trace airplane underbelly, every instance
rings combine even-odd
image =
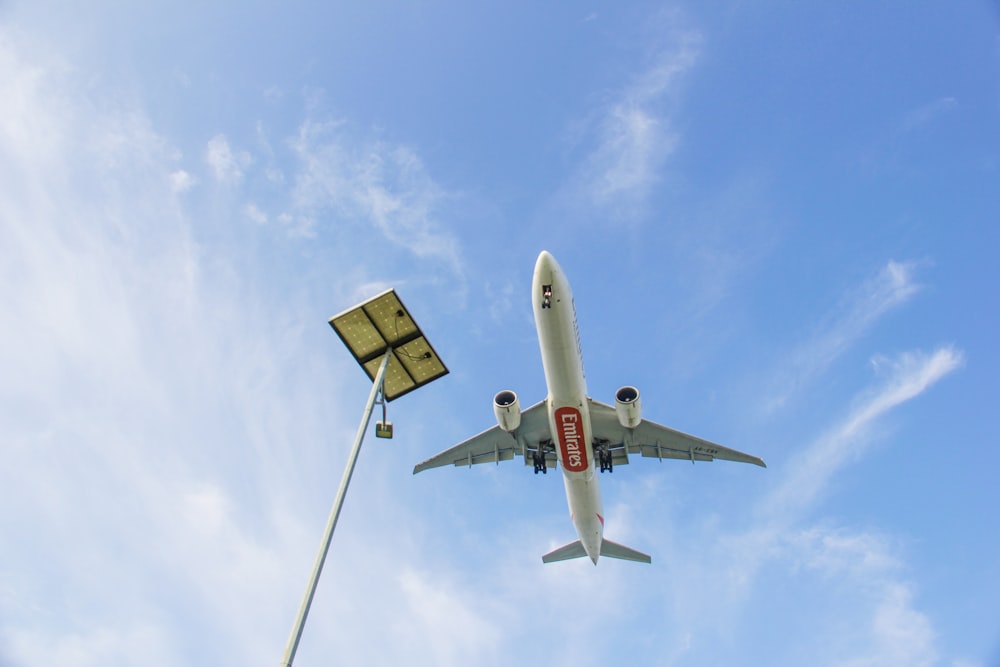
[[[567,499],[573,524],[581,540],[599,548],[600,542],[603,536],[604,523],[602,501],[598,477],[592,477],[590,480],[564,478]]]

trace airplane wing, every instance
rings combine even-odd
[[[628,464],[628,454],[639,454],[644,457],[698,461],[712,461],[716,459],[747,463],[767,467],[762,459],[669,428],[645,419],[634,429],[627,429],[620,424],[614,407],[589,399],[594,442],[607,446],[611,452],[613,465]]]
[[[552,445],[545,401],[543,400],[522,412],[520,425],[516,431],[512,433],[502,430],[499,426],[495,426],[479,434],[416,465],[413,474],[432,468],[450,465],[458,466],[492,462],[497,464],[501,461],[512,460],[515,455],[524,456],[526,465],[531,463],[533,453],[541,448],[546,452],[546,465],[553,468],[556,464],[556,454]]]

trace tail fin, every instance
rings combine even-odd
[[[600,555],[612,558],[645,563],[651,563],[651,557],[648,555],[603,538],[601,545]]]
[[[651,563],[651,556],[603,538],[600,549],[600,555],[611,558],[646,563]],[[579,558],[587,556],[581,541],[577,540],[542,556],[543,563],[548,563]]]

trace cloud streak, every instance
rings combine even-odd
[[[649,197],[660,178],[663,167],[679,141],[677,133],[672,129],[669,111],[672,96],[676,96],[679,79],[695,65],[699,54],[701,38],[696,32],[674,32],[674,46],[658,53],[649,67],[635,76],[603,106],[590,126],[596,145],[583,161],[576,183],[571,188],[576,198],[626,219],[637,219],[644,215]]]
[[[816,336],[797,347],[778,374],[779,389],[772,390],[765,403],[765,411],[772,412],[786,405],[792,395],[800,391],[822,373],[854,343],[869,331],[880,318],[909,301],[921,288],[914,278],[919,263],[890,260],[879,272],[842,298],[838,306],[820,322]]]
[[[918,351],[903,354],[887,362],[889,375],[881,386],[866,394],[854,409],[825,435],[820,438],[791,464],[782,482],[764,503],[764,514],[783,523],[812,506],[825,489],[830,479],[847,464],[858,459],[871,443],[871,432],[873,424],[886,413],[920,395],[940,380],[962,366],[965,356],[954,347],[940,347],[930,354]]]
[[[351,145],[340,132],[341,123],[305,121],[290,144],[302,167],[295,177],[293,201],[294,215],[302,221],[303,228],[313,233],[324,216],[342,220],[361,221],[372,226],[384,239],[420,258],[444,261],[454,272],[462,272],[456,237],[444,230],[439,218],[440,211],[449,196],[430,176],[420,157],[411,148],[376,141],[361,145]]]
[[[280,422],[280,407],[261,411],[258,392],[274,375],[275,358],[260,351],[302,349],[281,308],[269,310],[265,332],[234,331],[233,323],[253,313],[257,302],[249,292],[250,275],[232,281],[231,257],[213,247],[212,268],[203,265],[177,198],[190,182],[175,150],[151,129],[143,114],[102,95],[100,103],[72,93],[73,84],[59,64],[23,63],[16,43],[0,40],[0,63],[14,72],[32,72],[31,82],[11,90],[10,104],[35,120],[22,126],[19,114],[0,114],[0,133],[26,145],[48,141],[47,151],[0,152],[1,168],[23,174],[32,187],[0,186],[0,295],[6,305],[0,317],[0,417],[4,463],[0,470],[4,501],[0,524],[6,547],[0,553],[0,581],[17,583],[0,591],[0,643],[7,664],[86,666],[100,664],[188,665],[208,655],[248,664],[270,649],[269,633],[285,624],[270,602],[301,583],[281,564],[294,550],[275,534],[295,536],[302,520],[284,510],[295,502],[261,481],[250,495],[240,491],[251,481],[282,474],[281,456],[247,448],[240,428],[255,423],[254,437],[270,434],[266,421]],[[185,627],[192,619],[217,636],[242,635],[241,640],[201,645],[204,638]],[[299,416],[267,443],[273,452],[285,438],[304,438]],[[246,510],[258,493],[267,510],[256,516]],[[284,376],[284,390],[296,395],[301,379]],[[310,406],[315,385],[299,397]]]
[[[205,153],[205,159],[217,181],[227,185],[239,185],[243,180],[245,171],[253,162],[251,155],[246,151],[233,151],[227,138],[219,133],[208,142]]]
[[[276,216],[267,214],[268,201],[239,203],[239,196],[220,198],[209,238],[199,238],[186,213],[198,203],[197,181],[169,141],[155,132],[143,112],[104,95],[99,103],[74,90],[72,74],[50,63],[25,62],[16,44],[0,39],[0,80],[9,94],[0,112],[1,171],[19,176],[3,183],[0,199],[0,337],[2,450],[0,531],[8,548],[0,550],[0,653],[5,664],[80,667],[103,664],[181,665],[207,661],[246,664],[280,656],[322,525],[305,507],[325,510],[329,469],[341,464],[338,451],[316,435],[354,431],[353,417],[342,421],[337,381],[354,373],[335,373],[300,322],[323,307],[305,287],[266,301],[268,274],[243,258],[282,216],[329,215],[333,230],[346,219],[361,223],[416,257],[457,267],[457,241],[436,219],[445,195],[411,149],[307,130],[307,143],[294,144],[302,166],[287,197],[294,204]],[[341,568],[377,573],[346,584],[353,603],[342,610],[317,604],[310,645],[321,653],[340,643],[359,665],[379,654],[410,660],[415,646],[426,664],[466,664],[495,630],[463,587],[429,587],[420,564],[399,575],[397,552],[361,525],[336,554]],[[212,182],[237,194],[255,176],[255,160],[219,133],[198,157]],[[374,646],[367,630],[387,606],[413,610],[423,629],[401,623],[393,629],[396,645]],[[475,639],[456,643],[441,615],[462,614]],[[385,514],[405,514],[392,498],[366,498],[354,495],[355,508],[387,503]],[[348,629],[334,638],[320,631],[324,617]],[[359,274],[365,258],[358,256],[337,270]],[[333,289],[350,290],[356,283],[344,277]],[[409,525],[395,531],[408,540]]]
[[[702,531],[692,543],[661,547],[662,559],[684,564],[685,580],[674,585],[675,607],[684,611],[678,631],[687,636],[690,650],[675,656],[673,664],[683,664],[694,655],[716,662],[729,662],[736,656],[722,642],[712,649],[715,630],[686,619],[712,618],[721,626],[741,627],[750,636],[781,626],[810,628],[810,632],[791,643],[801,655],[810,655],[824,665],[851,666],[892,664],[919,666],[936,664],[935,632],[929,617],[917,607],[917,588],[904,577],[905,570],[890,540],[874,532],[839,526],[818,514],[833,479],[849,465],[860,460],[877,440],[877,424],[894,410],[920,396],[963,365],[963,354],[947,345],[929,352],[911,352],[896,356],[875,385],[858,393],[850,410],[786,465],[772,460],[767,475],[777,477],[773,489],[757,502],[741,528],[728,529],[715,518],[702,520]],[[750,608],[767,607],[770,617],[757,623],[749,618]],[[795,654],[774,659],[777,664],[798,664]],[[782,639],[779,643],[782,649],[789,643]]]
[[[958,109],[959,105],[956,98],[948,96],[940,98],[930,103],[910,111],[906,113],[900,126],[899,133],[904,134],[918,130],[927,126],[939,118]]]
[[[855,611],[864,610],[855,621],[842,631],[840,641],[834,646],[829,664],[845,667],[892,665],[915,667],[937,664],[936,637],[930,619],[916,608],[914,588],[901,577],[902,566],[892,554],[884,539],[872,534],[814,527],[795,532],[784,543],[782,549],[786,558],[825,579],[839,581],[841,587],[849,591],[850,603]]]

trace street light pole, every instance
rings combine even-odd
[[[291,667],[303,630],[331,542],[343,503],[357,460],[365,433],[369,425],[376,398],[383,389],[384,376],[392,353],[391,347],[386,350],[373,383],[362,420],[359,426],[356,437],[335,501],[328,519],[323,540],[313,568],[312,574],[284,653],[281,664],[282,667]]]
[[[383,421],[377,425],[376,436],[392,438],[392,425],[384,419],[384,407],[386,403],[415,390],[447,374],[448,370],[393,289],[390,289],[329,319],[329,323],[373,383],[363,417],[327,523],[323,540],[301,605],[281,662],[281,667],[291,667],[330,546],[332,538],[376,400],[380,395],[383,408]]]

